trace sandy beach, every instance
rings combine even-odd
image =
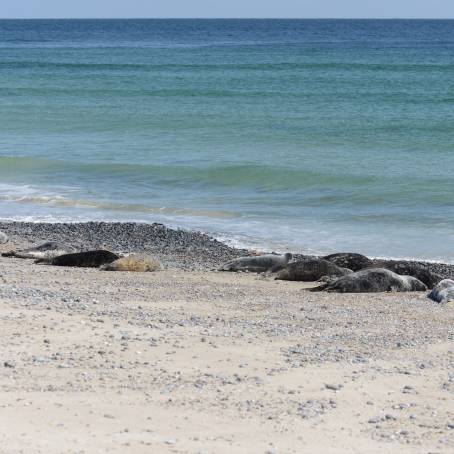
[[[196,235],[194,252],[188,252],[184,266],[179,268],[173,249],[149,240],[167,254],[160,254],[166,269],[154,273],[104,272],[97,270],[36,265],[30,260],[0,257],[0,326],[3,334],[0,343],[1,453],[75,453],[112,452],[237,453],[449,453],[454,451],[454,306],[433,304],[424,293],[393,293],[362,295],[311,293],[306,290],[317,283],[275,281],[272,277],[243,273],[222,273],[209,270],[217,261],[236,254],[226,246]],[[6,224],[12,242],[0,246],[1,252],[44,239],[46,228]],[[212,259],[208,267],[195,266],[195,258],[206,255]],[[185,249],[187,237],[179,234]],[[200,247],[203,241],[213,249]]]

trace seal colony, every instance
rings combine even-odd
[[[96,222],[73,224],[6,223],[0,223],[0,229],[13,245],[17,241],[33,241],[35,245],[5,251],[2,255],[8,257],[35,259],[37,263],[55,266],[98,268],[103,271],[123,271],[146,272],[169,268],[192,269],[216,269],[220,271],[257,273],[264,273],[279,280],[285,280],[306,282],[321,281],[315,290],[330,292],[364,292],[419,291],[432,290],[440,281],[454,277],[454,265],[408,261],[376,260],[357,253],[343,252],[320,257],[306,256],[291,253],[254,255],[249,250],[232,248],[202,233],[170,229],[160,224],[110,223]],[[439,297],[439,302],[445,302],[447,298]],[[36,242],[38,238],[43,239],[41,243]]]

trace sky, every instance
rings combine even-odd
[[[217,17],[235,18],[240,17],[330,18],[454,18],[454,0],[0,0],[0,18],[111,18],[198,17],[202,18]]]

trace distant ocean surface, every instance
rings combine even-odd
[[[113,220],[155,222],[190,229],[201,229],[231,243],[265,249],[310,252],[356,251],[379,257],[409,257],[454,262],[454,21],[285,20],[1,20],[0,25],[0,219],[42,221]]]

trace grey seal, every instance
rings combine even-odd
[[[85,267],[89,268],[94,267],[98,267],[102,265],[110,263],[120,258],[117,254],[104,250],[93,250],[95,251],[90,251],[61,255],[50,260],[45,260],[41,259],[36,261],[36,263],[47,263],[54,266],[81,267]]]
[[[316,281],[326,276],[344,276],[353,272],[345,268],[339,267],[333,263],[323,259],[313,258],[315,259],[308,259],[291,263],[288,264],[285,268],[278,272],[276,279],[280,280],[299,281]]]
[[[416,278],[409,276],[401,276],[387,269],[381,268],[373,268],[363,270],[344,276],[313,289],[313,291],[324,291],[344,293],[359,293],[382,292],[388,292],[392,291],[396,292],[419,291],[423,291],[427,290],[427,286]]]
[[[52,241],[48,241],[39,245],[24,249],[14,250],[7,252],[3,253],[2,256],[7,257],[12,257],[28,259],[46,259],[50,260],[51,259],[61,255],[71,253],[76,251],[72,246],[64,245],[60,243]]]
[[[246,271],[259,273],[262,272],[276,272],[285,267],[292,258],[292,253],[286,253],[282,255],[268,254],[259,256],[243,257],[233,260],[223,265],[218,271]]]
[[[450,279],[444,279],[435,286],[429,294],[428,297],[434,301],[439,303],[444,304],[450,301],[454,301],[454,280]]]
[[[120,258],[110,263],[102,265],[100,269],[106,271],[118,271],[141,272],[150,272],[159,270],[161,266],[160,262],[153,258],[145,255],[133,254],[128,256]]]
[[[336,253],[323,257],[323,259],[327,260],[342,268],[346,268],[351,270],[355,272],[365,268],[370,268],[374,265],[372,260],[365,256],[357,253]]]
[[[5,232],[0,231],[0,244],[4,244],[8,242],[9,240],[8,236],[4,233]]]
[[[417,262],[407,261],[383,260],[381,261],[377,261],[377,266],[383,267],[400,275],[406,275],[414,277],[426,284],[429,289],[433,288],[436,285],[444,278],[440,275],[431,271],[428,266]]]

